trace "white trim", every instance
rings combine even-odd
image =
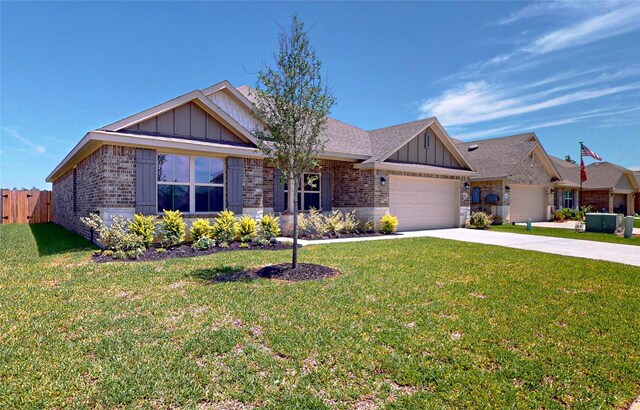
[[[466,170],[445,168],[431,165],[411,164],[407,164],[383,162],[372,162],[370,163],[360,163],[354,164],[354,168],[363,170],[370,169],[375,169],[397,171],[405,172],[424,173],[437,175],[458,176],[472,176],[477,172]]]

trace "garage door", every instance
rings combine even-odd
[[[459,226],[459,181],[409,177],[391,176],[389,183],[389,203],[390,213],[398,217],[400,231],[427,229],[448,228]]]
[[[541,187],[522,185],[511,185],[510,196],[510,222],[526,222],[529,217],[534,221],[543,221],[546,219],[545,188]]]

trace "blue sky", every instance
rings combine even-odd
[[[337,103],[331,116],[368,130],[436,115],[453,137],[469,140],[535,131],[550,155],[578,157],[580,140],[606,160],[628,167],[640,168],[640,2],[578,2],[318,3],[84,2],[1,2],[1,62],[0,187],[48,187],[44,179],[86,132],[191,91],[228,79],[233,85],[255,84],[256,73],[276,48],[279,25],[288,26],[292,12],[297,12],[311,29],[311,39],[334,86]]]

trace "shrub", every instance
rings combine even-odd
[[[146,216],[142,214],[135,214],[133,219],[129,225],[129,232],[136,235],[140,236],[142,239],[145,247],[149,247],[152,243],[154,239],[155,234],[156,222],[157,217],[153,215]]]
[[[303,236],[310,235],[312,230],[312,226],[311,219],[310,217],[304,214],[299,214],[298,217],[298,224],[299,234]]]
[[[566,218],[564,213],[563,210],[556,210],[554,213],[554,221],[564,221],[565,219]]]
[[[245,215],[240,218],[238,225],[238,235],[242,243],[246,243],[252,241],[256,237],[257,229],[257,224],[255,220],[251,217],[247,215]]]
[[[229,210],[220,212],[215,221],[212,228],[212,236],[219,245],[232,243],[231,242],[236,238],[238,225],[233,212]]]
[[[469,223],[470,227],[480,229],[488,229],[492,222],[493,222],[491,216],[483,212],[474,212],[470,217]]]
[[[177,210],[175,211],[171,211],[163,210],[164,214],[162,223],[163,239],[163,245],[168,246],[177,245],[184,241],[185,237],[185,224],[183,220],[181,212]]]
[[[279,225],[279,218],[272,215],[267,214],[262,217],[260,221],[259,238],[263,241],[269,242],[273,239],[280,235],[281,231]]]
[[[356,232],[363,234],[371,232],[375,231],[374,230],[374,222],[371,220],[363,220],[358,222],[356,230],[358,231]]]
[[[123,260],[127,258],[127,256],[126,252],[122,250],[117,250],[119,251],[115,251],[112,256],[113,256],[114,259]]]
[[[344,220],[342,212],[338,211],[334,211],[328,216],[324,216],[320,213],[320,217],[324,219],[324,223],[326,226],[328,231],[336,235],[340,234],[344,228]]]
[[[346,233],[354,233],[358,231],[358,228],[359,222],[356,216],[356,210],[353,210],[352,212],[344,214],[343,227],[343,232]]]
[[[168,251],[164,248],[156,248],[156,253],[161,254],[166,254],[167,252]]]
[[[311,229],[317,236],[322,237],[326,236],[330,229],[327,223],[326,218],[322,215],[323,214],[314,208],[310,208],[308,216]]]
[[[133,233],[126,233],[122,238],[118,247],[118,250],[122,250],[126,252],[131,251],[138,251],[142,252],[145,250],[145,246],[143,237]]]
[[[194,243],[199,241],[202,238],[211,238],[212,234],[212,227],[210,221],[207,219],[196,219],[192,224],[189,232],[192,239]]]
[[[141,249],[130,249],[132,250],[125,251],[126,255],[129,259],[136,260],[145,252]]]
[[[245,242],[243,242],[240,244],[240,248],[249,248],[249,243]]]
[[[129,220],[123,217],[119,216],[113,218],[111,226],[107,226],[99,215],[95,214],[90,214],[90,216],[80,218],[81,222],[96,232],[98,242],[102,244],[106,249],[115,250],[120,250],[123,238],[128,232]]]
[[[398,218],[387,213],[380,219],[380,231],[385,234],[390,234],[394,232],[397,228],[398,224]]]
[[[107,257],[113,256],[114,252],[113,250],[104,250],[101,255]]]
[[[207,236],[203,236],[198,239],[198,240],[194,242],[192,246],[194,249],[201,250],[207,250],[214,247],[215,245],[215,241],[209,237]]]

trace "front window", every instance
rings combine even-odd
[[[563,207],[566,208],[573,208],[573,191],[571,190],[564,190]]]
[[[158,154],[157,159],[157,209],[159,213],[165,210],[179,210],[183,212],[216,212],[224,210],[224,159],[170,154]]]
[[[298,185],[298,210],[308,210],[312,208],[319,210],[321,205],[321,197],[320,174],[316,173],[308,173],[303,175],[302,179],[303,183]],[[288,209],[289,199],[288,183],[285,182],[284,186],[285,198],[285,205]]]

